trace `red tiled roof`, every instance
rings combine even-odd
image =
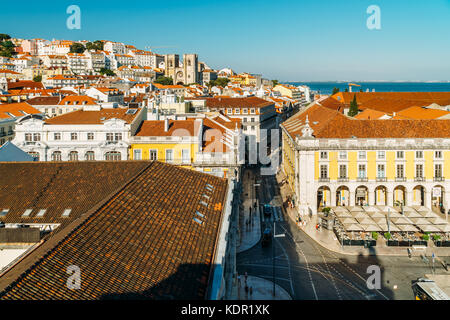
[[[111,119],[120,119],[126,121],[127,123],[131,123],[139,112],[137,112],[134,114],[126,114],[128,109],[120,108],[115,108],[111,109],[102,109],[99,111],[89,111],[79,110],[71,112],[49,119],[45,120],[46,124],[57,125],[73,124],[73,125],[77,124],[81,125],[86,124],[101,124],[105,121]]]
[[[6,113],[9,113],[16,117],[21,117],[27,114],[38,114],[41,112],[40,111],[32,107],[32,106],[25,102],[21,103],[3,104],[0,104],[0,119],[7,119],[12,117]]]
[[[1,300],[59,299],[64,300],[131,299],[205,299],[206,295],[226,194],[227,180],[178,167],[156,162],[141,162],[148,165],[137,174],[93,208],[86,207],[86,215],[55,235],[0,278]],[[67,285],[68,275],[67,268],[73,265],[80,267],[82,281],[80,290],[69,289]],[[197,210],[204,216],[198,218],[203,224],[193,221]],[[126,163],[113,163],[126,171]],[[10,176],[17,177],[21,172],[14,169]],[[40,174],[40,163],[32,168]],[[100,169],[104,163],[93,164],[87,163]],[[52,187],[42,190],[48,193],[53,191]],[[212,192],[207,189],[208,184],[212,186]],[[199,202],[205,201],[206,207]],[[70,163],[74,168],[78,164]]]

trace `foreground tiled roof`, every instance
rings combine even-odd
[[[49,96],[47,97],[35,97],[27,100],[26,102],[31,105],[57,105],[60,101],[60,97],[58,96]]]
[[[0,299],[90,299],[201,299],[205,298],[226,192],[227,184],[226,180],[190,170],[156,162],[147,162],[147,167],[113,195],[81,223],[53,245],[49,240],[0,279]],[[81,273],[81,288],[73,291],[67,287],[68,276],[67,269],[71,265],[79,266]],[[205,217],[196,216],[204,222],[200,224],[193,220],[197,210]],[[16,272],[21,267],[24,272]]]
[[[200,100],[206,100],[207,107],[212,108],[229,108],[227,107],[234,108],[260,108],[272,105],[275,103],[256,97],[235,98],[227,97],[215,97],[211,98],[209,97],[207,98],[200,98]],[[190,99],[185,99],[188,100]]]
[[[142,122],[135,136],[143,137],[166,136],[196,136],[200,127],[199,122],[197,122],[193,119],[188,119],[186,120],[169,120],[169,126],[168,131],[164,131],[165,121],[163,120],[147,120]]]
[[[80,162],[75,165],[67,162],[55,163],[42,162],[30,164],[26,163],[19,164],[15,163],[0,163],[0,207],[9,209],[8,215],[0,217],[1,221],[8,223],[59,223],[63,226],[77,218],[126,181],[145,167],[145,163],[133,162],[100,162]],[[68,217],[61,217],[65,209],[73,209]],[[28,218],[22,216],[27,209],[34,209]],[[40,209],[47,209],[46,213],[41,217],[36,216]]]
[[[320,105],[314,104],[306,109],[304,112],[298,113],[283,123],[283,126],[291,136],[302,135],[301,130],[305,124],[308,115],[309,124],[314,131],[313,135],[317,138],[350,138],[354,137],[359,138],[446,138],[450,137],[450,120],[359,120],[350,118],[337,111],[329,109]]]

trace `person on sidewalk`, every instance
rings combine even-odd
[[[238,288],[242,287],[241,286],[241,276],[238,274],[237,276]]]
[[[252,299],[252,295],[253,291],[252,286],[249,287],[250,299]]]

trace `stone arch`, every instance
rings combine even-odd
[[[317,209],[321,208],[322,207],[330,206],[331,204],[331,190],[329,186],[323,185],[324,186],[320,186],[317,190]]]
[[[442,184],[437,184],[432,187],[431,192],[431,202],[430,202],[432,210],[437,212],[441,212],[441,208],[443,208],[445,199],[445,188]],[[438,189],[440,189],[440,192],[438,192]]]
[[[355,205],[357,206],[367,204],[369,199],[369,189],[368,187],[364,185],[361,185],[355,188]]]
[[[348,186],[342,185],[336,189],[336,206],[349,206],[350,204],[350,190]]]
[[[411,198],[412,203],[409,205],[415,205],[426,206],[427,202],[426,196],[427,192],[425,187],[422,185],[416,185],[409,191],[407,192],[411,192],[412,196],[412,200]]]
[[[378,185],[374,190],[374,204],[377,205],[381,205],[385,206],[388,204],[388,200],[387,195],[388,195],[388,191],[387,187],[383,185]]]
[[[396,205],[396,203],[400,203],[403,205],[409,205],[407,202],[407,190],[405,186],[401,185],[396,185],[393,191],[393,204]]]

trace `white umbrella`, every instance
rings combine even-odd
[[[388,211],[382,213],[385,214],[387,217],[389,213],[389,217],[391,218],[400,218],[404,217],[403,215],[395,211],[386,212]]]
[[[394,211],[394,208],[389,206],[376,206],[380,211],[387,212],[389,209],[391,212]]]
[[[373,218],[381,218],[385,217],[385,214],[384,214],[380,212],[368,212],[368,214],[371,218],[375,219]]]
[[[447,223],[447,221],[439,217],[435,217],[433,218],[427,218],[428,222],[429,221],[435,225],[446,225]]]
[[[345,227],[346,231],[364,231],[364,229],[358,224],[344,224],[344,229]]]
[[[419,228],[424,232],[441,232],[441,230],[440,230],[436,227],[432,225],[418,225],[418,229]]]
[[[364,211],[369,212],[379,212],[380,210],[374,206],[363,206]]]
[[[417,210],[419,212],[428,212],[429,210],[429,209],[423,206],[413,206],[413,208]]]
[[[405,216],[409,218],[422,218],[422,215],[416,211],[408,211],[410,212],[405,212]]]
[[[367,217],[363,217],[365,218],[359,218],[357,219],[360,224],[375,224],[375,221]]]
[[[359,206],[354,206],[356,207],[351,207],[349,211],[352,212],[364,212],[364,209],[363,208]]]
[[[332,210],[337,213],[338,212],[348,212],[348,211],[345,207],[339,206],[335,207],[332,207]]]
[[[392,221],[393,222],[397,225],[412,224],[414,223],[409,219],[405,217],[401,217],[403,218],[393,218]]]
[[[346,218],[338,219],[340,220],[342,224],[352,224],[356,223],[356,224],[358,223],[356,219],[347,217]]]
[[[366,213],[364,212],[352,212],[352,216],[355,218],[364,218],[368,217]]]
[[[373,218],[374,222],[378,224],[383,223],[387,223],[387,221],[386,217],[375,217],[377,218]]]
[[[395,224],[391,223],[389,225],[389,229],[386,222],[382,223],[377,224],[379,225],[379,226],[382,230],[383,231],[397,232],[401,231]]]
[[[410,220],[416,225],[428,225],[432,224],[428,219],[424,218],[411,218]]]
[[[403,212],[415,212],[417,211],[413,208],[408,206],[404,206],[403,208]]]
[[[419,212],[422,216],[426,218],[430,218],[437,217],[437,215],[431,211],[429,210],[427,211],[421,211]]]
[[[436,226],[440,231],[445,232],[450,232],[450,225],[448,224],[444,225],[438,225]]]
[[[417,228],[411,225],[397,225],[397,226],[401,231],[406,232],[415,232],[420,231]]]
[[[344,212],[344,211],[340,212],[336,212],[336,216],[341,217],[339,218],[348,217],[352,218],[353,217],[351,213],[347,211]]]
[[[364,224],[360,225],[364,228],[364,231],[371,232],[379,232],[383,231],[382,228],[375,224]]]

